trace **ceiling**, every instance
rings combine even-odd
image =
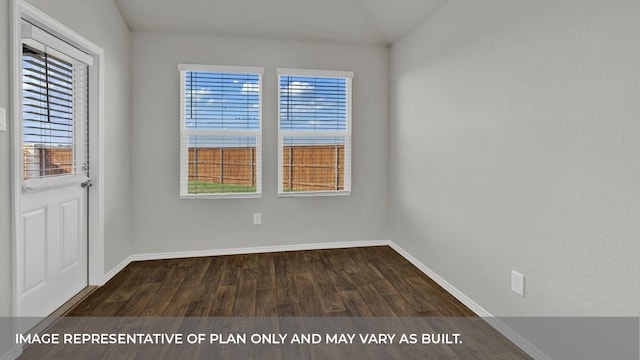
[[[181,0],[114,0],[132,32],[156,32],[247,37],[284,40],[322,41],[324,42],[388,46],[432,14],[448,0]]]

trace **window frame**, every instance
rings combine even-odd
[[[351,196],[352,187],[351,172],[352,166],[352,126],[353,86],[352,81],[355,74],[351,71],[323,70],[307,69],[285,68],[277,68],[278,112],[278,120],[277,124],[278,134],[278,197],[315,197],[338,196]],[[345,110],[346,122],[344,131],[309,131],[281,130],[281,100],[282,94],[281,87],[281,77],[288,76],[336,78],[341,78],[345,79],[346,92],[345,97]],[[344,190],[321,190],[295,191],[285,192],[283,185],[284,176],[283,169],[284,137],[320,137],[333,138],[344,137],[344,157],[343,161],[344,171],[343,177],[344,185]]]
[[[263,154],[262,147],[263,113],[263,83],[264,67],[187,64],[178,64],[180,79],[180,149],[179,153],[180,171],[179,185],[180,189],[180,199],[229,199],[262,198],[262,158]],[[197,129],[186,129],[186,95],[184,90],[186,85],[186,72],[203,72],[258,75],[259,85],[259,107],[258,111],[259,117],[259,128],[255,130],[219,130]],[[244,136],[256,138],[256,156],[255,160],[256,176],[256,191],[249,193],[240,192],[220,193],[188,193],[188,186],[189,166],[188,143],[189,135],[220,136]]]

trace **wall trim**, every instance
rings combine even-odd
[[[389,245],[390,240],[375,240],[371,241],[335,242],[323,243],[303,244],[281,245],[258,247],[236,248],[211,250],[191,251],[181,252],[159,253],[136,254],[131,256],[131,261],[155,260],[164,259],[213,256],[232,255],[245,254],[279,252],[328,249],[351,248],[359,247],[380,246]]]
[[[397,252],[421,271],[430,278],[470,309],[477,315],[481,317],[493,317],[489,312],[451,284],[428,267],[414,257],[398,245],[392,242],[391,242],[390,246]]]
[[[535,359],[542,360],[553,360],[538,348],[525,339],[503,322],[495,317],[483,317],[483,320],[499,332],[523,351],[530,356]]]
[[[18,358],[22,353],[22,347],[18,345],[14,345],[10,350],[1,356],[0,355],[0,360],[13,360]]]
[[[104,280],[103,278],[102,285],[103,285],[110,280],[121,271],[129,264],[133,261],[131,259],[132,257],[131,255],[127,257],[121,262],[104,275]]]
[[[141,261],[196,257],[217,256],[260,253],[330,249],[351,248],[375,246],[389,246],[400,255],[452,295],[523,351],[535,359],[552,360],[548,356],[517,333],[465,294],[391,240],[373,240],[369,241],[335,242],[320,243],[283,245],[256,247],[219,249],[176,252],[134,254],[129,256],[105,275],[105,283],[111,279],[133,261]]]
[[[534,359],[547,360],[552,360],[548,356],[521,336],[516,332],[462,292],[439,275],[414,257],[391,240],[388,245],[416,267],[466,306],[509,340],[515,345]]]
[[[377,246],[386,246],[392,243],[390,240],[373,240],[369,241],[333,242],[322,243],[300,244],[282,245],[255,247],[238,248],[216,249],[189,251],[154,253],[149,253],[133,254],[124,259],[121,263],[117,265],[105,275],[104,280],[105,283],[112,278],[129,264],[134,261],[160,260],[167,259],[216,256],[262,253],[315,250],[328,249],[351,248]]]

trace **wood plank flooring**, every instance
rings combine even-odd
[[[69,312],[68,316],[372,316],[376,317],[421,316],[475,316],[470,310],[389,247],[378,247],[270,253],[133,262],[106,284],[94,292]]]
[[[189,348],[193,353],[181,353],[180,357],[240,359],[288,359],[365,358],[388,359],[392,358],[423,359],[530,359],[527,355],[473,314],[474,313],[388,246],[375,247],[269,253],[133,262],[102,287],[97,289],[66,314],[67,318],[89,317],[95,321],[107,316],[110,320],[121,318],[165,317],[196,321],[203,318],[228,319],[248,319],[261,317],[297,322],[306,319],[367,319],[384,318],[427,319],[433,317],[454,320],[448,324],[431,323],[422,328],[445,332],[456,328],[454,317],[475,318],[473,324],[465,323],[465,346],[439,346],[414,351],[409,347],[369,347],[305,348],[277,347],[250,349],[248,353],[235,353],[232,347]],[[169,346],[148,349],[120,347],[112,348],[101,346],[87,348],[71,346],[56,348],[33,345],[27,348],[21,358],[29,359],[86,358],[174,358],[174,352],[186,350]],[[342,320],[329,320],[337,324]]]

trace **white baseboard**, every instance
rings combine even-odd
[[[18,358],[21,354],[22,352],[22,348],[18,345],[14,345],[10,351],[0,356],[0,360],[14,360]]]
[[[383,246],[391,244],[389,240],[374,240],[371,241],[335,242],[307,244],[282,245],[259,247],[237,248],[209,250],[178,252],[137,254],[131,256],[131,261],[157,260],[164,259],[216,256],[246,254],[296,251],[347,248],[378,246]]]
[[[105,275],[105,283],[111,279],[131,262],[136,261],[157,260],[196,257],[218,256],[259,253],[312,250],[327,249],[350,248],[376,246],[383,246],[392,244],[390,240],[374,240],[370,241],[335,242],[321,243],[282,245],[258,247],[219,249],[177,252],[153,253],[134,254],[129,256]]]
[[[122,261],[122,262],[117,265],[104,276],[104,281],[102,285],[103,285],[110,280],[117,274],[125,268],[132,260],[131,261],[132,256],[129,256]]]
[[[390,246],[397,252],[421,271],[430,278],[470,309],[477,315],[481,317],[491,317],[492,315],[486,310],[447,281],[432,270],[396,244],[391,242]]]
[[[551,360],[551,358],[544,353],[521,336],[503,322],[497,318],[493,317],[486,317],[482,319],[499,332],[523,351],[533,358],[537,360]]]
[[[485,321],[527,354],[535,359],[546,360],[552,360],[549,357],[497,318],[495,317],[485,309],[439,275],[392,241],[388,244],[392,248],[426,275],[434,281]]]

